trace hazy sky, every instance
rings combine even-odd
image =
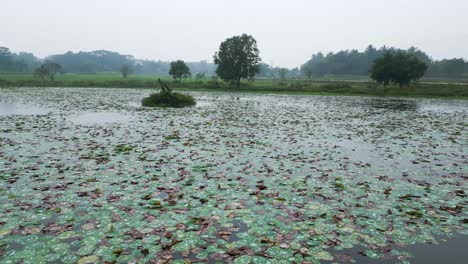
[[[278,66],[294,67],[299,65],[314,53],[320,51],[326,52],[356,48],[362,51],[368,44],[393,46],[405,48],[415,45],[436,58],[468,57],[468,0],[281,0],[167,0],[163,1],[155,0],[0,0],[0,46],[9,47],[13,52],[30,51],[41,57],[71,51],[106,49],[132,55],[139,58],[168,60],[183,59],[188,61],[203,60],[212,61],[212,56],[224,39],[233,35],[248,33],[257,39],[263,61]]]

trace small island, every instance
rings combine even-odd
[[[167,107],[180,108],[188,106],[192,106],[196,105],[196,101],[191,95],[172,92],[172,90],[164,83],[159,79],[158,80],[162,90],[158,93],[151,94],[150,96],[142,100],[142,106],[149,107]]]

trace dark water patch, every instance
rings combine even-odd
[[[26,247],[23,244],[15,242],[9,242],[7,245],[7,249],[10,251],[17,251],[22,250]]]
[[[448,239],[439,239],[439,244],[420,244],[414,245],[409,247],[409,251],[413,254],[414,258],[410,259],[411,262],[417,264],[440,263],[444,263],[459,264],[466,263],[468,259],[468,252],[467,248],[468,242],[468,235],[461,235],[456,237]]]
[[[241,238],[237,235],[248,232],[248,226],[243,222],[238,220],[234,220],[233,222],[232,220],[232,227],[227,228],[226,230],[230,233],[228,240],[230,243],[241,240]],[[218,228],[218,230],[222,230],[222,228]]]
[[[417,264],[437,264],[441,263],[464,264],[468,258],[468,250],[466,250],[466,245],[468,245],[468,235],[460,235],[452,238],[445,238],[439,237],[435,240],[439,243],[435,244],[418,244],[406,246],[396,246],[387,248],[386,252],[381,252],[373,251],[380,254],[380,258],[372,258],[366,254],[369,254],[366,247],[359,246],[341,251],[335,250],[331,251],[334,257],[334,261],[328,261],[323,263],[352,263],[375,264],[386,264],[399,263],[406,261]],[[409,253],[409,256],[392,254],[392,250],[396,250],[399,252],[405,252]]]

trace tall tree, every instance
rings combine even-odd
[[[419,59],[412,53],[400,51],[395,52],[387,51],[383,57],[377,59],[374,63],[371,69],[371,78],[377,82],[386,85],[392,82],[398,84],[400,87],[408,85],[413,81],[417,80],[423,77],[428,67],[424,62]]]
[[[240,85],[241,79],[245,78],[249,79],[253,79],[260,70],[259,64],[261,60],[259,56],[259,51],[256,40],[252,36],[245,34],[239,36],[235,36],[227,39],[221,43],[219,50],[214,56],[214,61],[218,66],[216,72],[219,77],[226,81],[233,82],[238,88]]]
[[[171,62],[170,66],[169,75],[170,75],[175,79],[183,80],[181,79],[183,78],[187,78],[191,76],[191,73],[189,68],[185,63],[185,62],[181,60],[176,60],[178,61]]]

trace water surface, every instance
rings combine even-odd
[[[39,106],[20,104],[12,103],[0,102],[0,116],[4,116],[23,115],[47,115],[50,111],[44,108],[38,107]]]
[[[178,109],[141,107],[137,104],[155,90],[147,89],[30,89],[0,89],[3,101],[55,109],[45,116],[25,115],[7,115],[0,119],[0,263],[110,262],[125,263],[133,261],[148,263],[163,259],[188,259],[194,262],[211,262],[266,263],[270,261],[317,263],[355,261],[359,263],[440,263],[439,255],[449,264],[467,258],[461,246],[466,245],[466,219],[468,164],[466,123],[468,119],[468,104],[461,100],[443,100],[326,96],[264,95],[253,94],[190,92],[200,102],[199,106]],[[429,244],[439,240],[439,245]]]

